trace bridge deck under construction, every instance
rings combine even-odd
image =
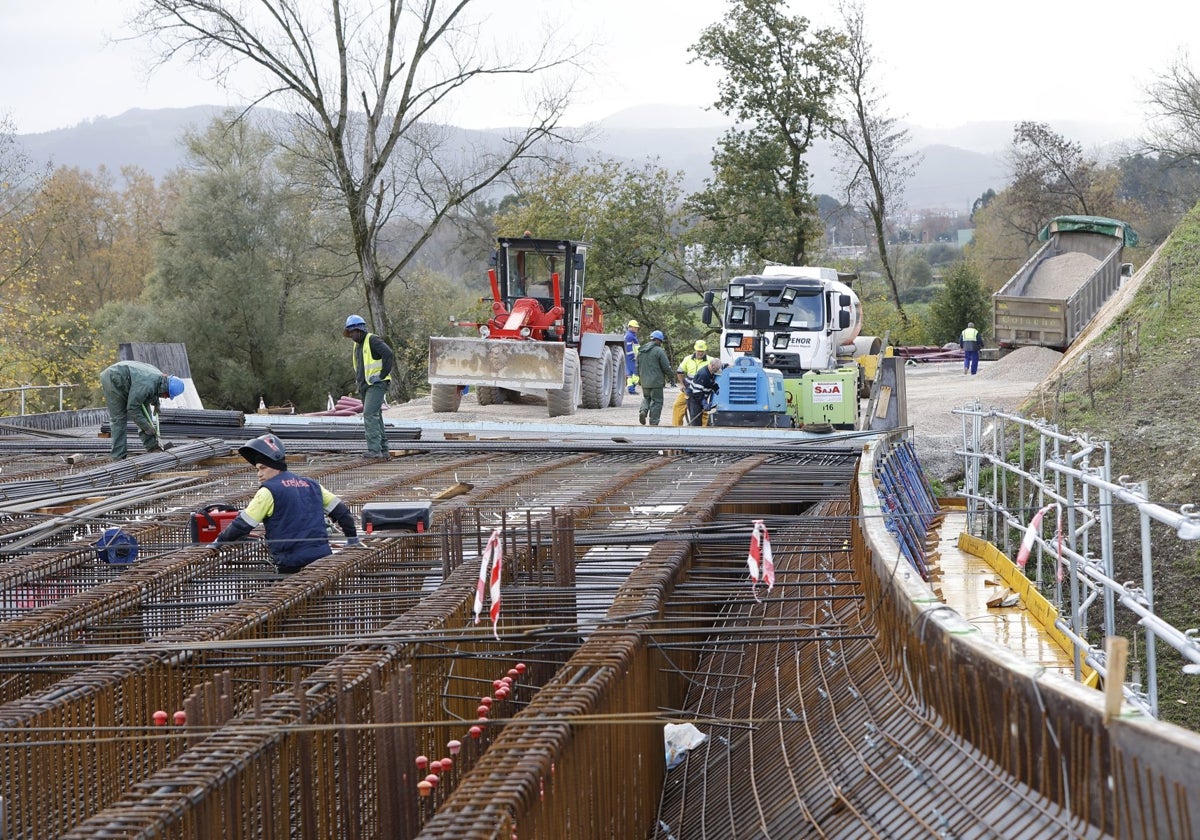
[[[939,616],[911,617],[912,568],[896,553],[881,555],[862,505],[863,440],[653,439],[409,441],[391,462],[367,462],[336,442],[289,438],[293,470],[318,479],[358,511],[369,501],[430,501],[433,527],[422,533],[381,532],[289,576],[275,575],[261,542],[201,546],[189,540],[189,514],[215,502],[244,506],[258,483],[224,438],[209,437],[112,465],[101,449],[65,435],[0,437],[0,786],[4,838],[166,837],[297,838],[490,837],[1018,837],[1189,836],[1198,819],[1182,781],[1196,760],[1189,752],[1163,768],[1074,708],[1071,699],[960,650]],[[496,626],[473,615],[480,563],[493,532],[503,548],[502,605]],[[748,581],[747,552],[756,519],[768,529],[775,567],[774,587]],[[137,538],[138,560],[128,565],[101,562],[94,544],[112,526]],[[707,738],[667,770],[664,724],[692,722]]]

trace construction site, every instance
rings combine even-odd
[[[1096,837],[1200,837],[1194,780],[1200,777],[1200,736],[1112,702],[1074,670],[1071,654],[1017,625],[1032,609],[982,621],[971,613],[982,573],[955,564],[954,530],[967,531],[966,512],[932,497],[905,431],[819,435],[775,430],[561,427],[554,433],[497,426],[466,435],[389,424],[390,461],[363,459],[360,442],[299,422],[285,430],[290,468],[329,487],[353,508],[408,511],[407,527],[379,530],[290,576],[275,573],[258,539],[216,546],[195,541],[195,514],[215,504],[244,507],[258,483],[235,448],[258,431],[236,412],[163,411],[170,450],[108,461],[102,411],[36,415],[5,423],[0,454],[4,565],[0,566],[0,784],[3,838],[365,838]],[[101,538],[116,525],[130,539],[116,551]],[[485,592],[480,560],[493,564],[496,588]]]

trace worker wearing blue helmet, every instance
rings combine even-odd
[[[344,336],[353,340],[356,345],[352,355],[357,385],[363,404],[364,427],[368,451],[371,456],[386,460],[389,456],[385,427],[382,417],[382,406],[388,389],[394,361],[394,353],[385,341],[377,335],[370,333],[363,318],[358,315],[351,315],[345,321]]]
[[[661,331],[655,329],[650,336],[650,340],[641,346],[637,355],[637,369],[643,396],[639,411],[639,423],[658,426],[663,406],[663,395],[665,384],[674,378],[674,369],[662,345],[665,337]]]
[[[100,379],[110,419],[111,457],[114,461],[127,458],[127,421],[133,419],[146,452],[162,452],[166,447],[161,443],[156,422],[151,409],[157,410],[161,398],[175,398],[183,394],[186,386],[181,378],[168,375],[152,365],[135,361],[120,361],[101,371]]]

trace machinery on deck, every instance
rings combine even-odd
[[[429,377],[434,412],[456,412],[465,386],[475,388],[479,405],[501,404],[507,395],[526,393],[545,396],[550,417],[573,414],[579,406],[592,410],[621,405],[624,396],[623,333],[604,333],[603,314],[594,299],[584,297],[587,244],[571,240],[538,239],[527,237],[500,237],[489,269],[492,315],[479,329],[479,338],[431,336],[429,348]]]
[[[856,359],[881,352],[881,341],[875,336],[860,336],[863,319],[861,301],[848,284],[855,278],[825,267],[771,265],[760,274],[734,277],[725,289],[720,358],[729,366],[717,379],[720,387],[709,422],[714,425],[771,426],[826,424],[842,428],[854,428],[858,418],[858,396],[868,396],[870,385]],[[774,399],[777,381],[785,394],[785,410],[793,422],[783,422]],[[714,292],[706,293],[702,321],[712,324]],[[751,378],[758,380],[752,389],[760,398],[755,405],[740,397],[751,394]]]

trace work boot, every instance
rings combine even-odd
[[[646,425],[646,412],[639,412],[638,416],[638,420],[640,425]]]

